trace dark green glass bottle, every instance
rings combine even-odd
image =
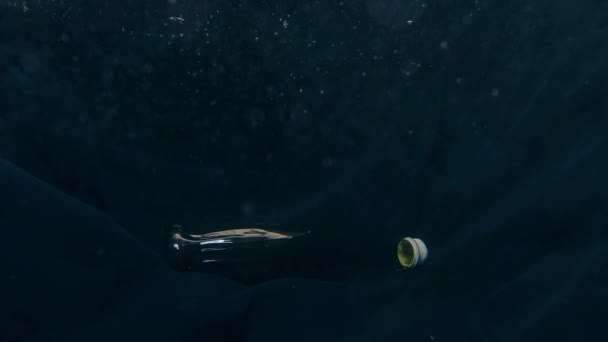
[[[189,235],[178,229],[171,233],[168,246],[168,259],[173,268],[180,271],[197,271],[217,274],[243,283],[252,284],[280,278],[293,277],[313,278],[327,280],[338,280],[347,279],[363,273],[379,273],[410,268],[422,263],[428,254],[426,247],[420,239],[404,238],[397,242],[393,241],[384,242],[371,239],[356,242],[311,232],[289,233],[257,227],[245,227],[198,235]]]

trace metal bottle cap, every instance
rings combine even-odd
[[[428,250],[424,242],[417,238],[406,237],[401,239],[397,247],[397,256],[400,264],[405,268],[411,268],[415,267],[424,263],[427,258],[428,254]]]

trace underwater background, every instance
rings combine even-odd
[[[390,0],[297,1],[155,0],[93,1],[75,0],[0,0],[0,228],[3,236],[0,251],[0,341],[607,341],[608,289],[608,1]],[[215,275],[172,271],[164,256],[168,230],[176,223],[193,233],[206,233],[233,225],[262,224],[295,231],[312,228],[361,247],[396,236],[418,236],[430,248],[426,264],[402,274],[359,275],[346,282],[287,277],[249,286]]]

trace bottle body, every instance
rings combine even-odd
[[[169,242],[169,263],[175,269],[181,271],[196,271],[217,274],[245,283],[255,283],[279,277],[290,276],[290,265],[295,264],[293,246],[302,243],[300,239],[305,237],[300,234],[285,234],[257,228],[241,228],[200,235],[190,235],[180,231],[172,232]]]

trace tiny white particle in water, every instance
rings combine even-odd
[[[322,162],[322,166],[325,168],[329,168],[333,166],[334,162],[334,160],[330,157],[326,156],[328,157],[323,158]]]
[[[288,24],[287,20],[284,20],[283,22],[283,26],[285,29],[288,28]]]
[[[250,203],[244,203],[241,208],[242,213],[245,215],[251,215],[253,212],[253,205]]]
[[[407,24],[410,25],[414,24],[413,23],[413,20],[407,20]]]
[[[443,49],[448,49],[448,43],[446,41],[442,41],[440,44],[440,48]]]
[[[495,88],[493,90],[492,88],[491,94],[493,97],[497,97],[499,94],[499,90]]]
[[[324,94],[324,90],[321,89],[320,92],[321,96],[322,95]]]

